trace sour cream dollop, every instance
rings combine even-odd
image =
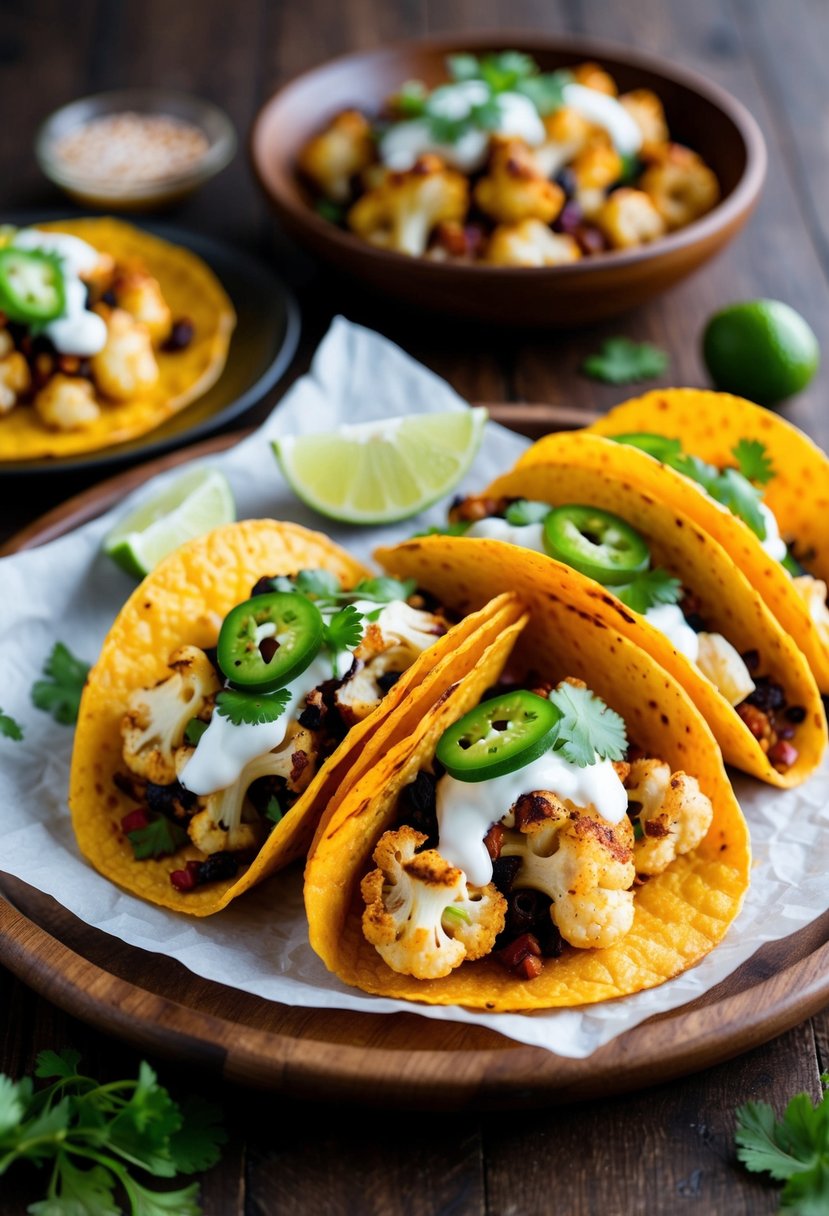
[[[80,275],[92,273],[98,262],[100,254],[94,247],[74,235],[29,228],[16,233],[12,242],[13,247],[55,254],[62,259],[65,285],[65,307],[63,315],[44,325],[44,332],[59,353],[87,357],[97,354],[106,345],[107,331],[104,320],[86,307],[87,289]]]
[[[495,539],[547,554],[544,543],[543,523],[535,523],[524,525],[512,525],[506,520],[499,517],[488,517],[474,522],[463,534],[467,537]]]
[[[678,604],[659,604],[648,608],[644,615],[646,620],[655,628],[666,636],[676,650],[693,662],[697,660],[699,652],[698,636],[687,622]]]
[[[608,132],[617,151],[623,155],[635,155],[640,149],[643,143],[641,129],[625,108],[616,98],[586,86],[573,82],[565,85],[562,92],[565,104],[580,114],[589,121],[601,126]]]
[[[599,760],[585,768],[575,765],[551,750],[524,767],[502,776],[479,782],[463,782],[444,774],[437,783],[437,813],[439,832],[439,851],[446,860],[463,871],[474,886],[482,886],[492,880],[492,861],[483,841],[491,825],[503,820],[521,794],[539,790],[549,790],[581,807],[593,806],[600,815],[610,823],[619,823],[627,812],[628,804],[627,793],[610,760]]]

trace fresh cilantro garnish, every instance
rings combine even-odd
[[[398,600],[406,600],[412,595],[416,588],[416,579],[399,580],[386,575],[373,578],[360,580],[350,592],[344,593],[338,598],[350,597],[356,599],[367,600],[383,604]]]
[[[630,583],[613,588],[617,597],[634,611],[643,614],[650,608],[659,604],[676,604],[681,597],[682,590],[680,580],[673,577],[664,569],[656,568],[637,574]]]
[[[603,341],[599,353],[588,356],[581,365],[582,373],[590,377],[610,384],[624,384],[637,382],[658,376],[665,372],[669,362],[668,355],[656,346],[647,342],[637,343],[626,337],[614,337]]]
[[[219,1109],[199,1098],[176,1104],[146,1061],[141,1063],[137,1079],[103,1083],[79,1073],[80,1056],[75,1051],[45,1052],[38,1054],[35,1077],[52,1083],[36,1089],[31,1076],[16,1081],[0,1074],[0,1176],[19,1160],[52,1167],[46,1198],[26,1209],[35,1216],[118,1216],[125,1198],[130,1216],[200,1216],[197,1182],[174,1191],[158,1192],[138,1180],[131,1171],[136,1167],[155,1177],[169,1178],[208,1169],[220,1159],[220,1147],[228,1138],[219,1123]]]
[[[74,657],[62,642],[56,642],[43,668],[43,673],[48,679],[35,681],[31,691],[32,703],[40,709],[50,713],[57,722],[66,725],[73,725],[77,719],[82,691],[88,674],[90,665]]]
[[[643,166],[641,162],[635,153],[621,153],[620,158],[622,165],[622,170],[618,180],[622,185],[630,185],[638,177],[642,170]]]
[[[735,469],[726,468],[709,488],[709,493],[733,513],[741,518],[762,541],[766,536],[766,524],[760,509],[761,491],[757,488]]]
[[[340,582],[336,575],[330,571],[322,569],[300,570],[293,580],[284,580],[290,584],[286,587],[279,586],[278,590],[293,590],[310,599],[322,599],[335,598],[342,590]]]
[[[176,853],[188,840],[187,832],[183,827],[161,814],[151,815],[147,826],[128,832],[127,836],[133,848],[135,860],[165,856]]]
[[[314,601],[328,604],[347,603],[356,599],[369,600],[379,603],[388,603],[397,599],[405,600],[415,591],[416,583],[415,579],[400,580],[387,576],[373,577],[361,580],[351,589],[343,590],[339,581],[331,572],[323,570],[302,570],[293,578],[279,576],[270,580],[275,591],[297,592]]]
[[[265,818],[274,825],[280,822],[285,813],[282,808],[277,797],[271,796],[268,801],[265,811]]]
[[[23,730],[19,723],[11,716],[0,709],[0,735],[4,736],[13,740],[18,741],[22,740],[23,736]]]
[[[700,484],[710,494],[720,475],[719,470],[714,466],[709,464],[700,458],[690,454],[681,452],[664,457],[664,462],[677,471]]]
[[[564,106],[564,87],[574,79],[566,69],[534,76],[516,82],[515,91],[524,95],[534,104],[543,118]]]
[[[829,1093],[825,1092],[822,1099],[815,1107],[806,1092],[795,1095],[788,1104],[781,1119],[777,1119],[771,1106],[765,1102],[748,1102],[737,1110],[736,1142],[738,1159],[752,1172],[764,1172],[785,1183],[780,1196],[780,1211],[805,1216],[818,1216],[829,1211]],[[825,1074],[821,1079],[826,1092],[829,1079]]]
[[[350,603],[338,611],[324,627],[323,632],[323,641],[334,654],[344,650],[353,650],[361,640],[364,632],[363,615]]]
[[[765,485],[775,477],[775,470],[764,444],[758,440],[743,439],[739,440],[732,450],[732,454],[737,462],[740,473],[747,479],[756,484]]]
[[[433,535],[440,535],[457,536],[462,535],[468,530],[471,525],[472,521],[464,520],[459,520],[450,523],[443,527],[437,526],[431,526],[421,531],[412,534],[412,539]]]
[[[524,526],[542,522],[551,511],[550,504],[521,499],[507,505],[505,513],[505,520],[513,526]]]
[[[216,712],[230,720],[233,725],[254,725],[274,722],[283,714],[290,700],[290,692],[286,689],[281,689],[268,693],[254,693],[233,689],[224,689],[216,695]]]
[[[589,689],[564,682],[549,693],[549,699],[561,713],[552,750],[560,752],[566,760],[580,767],[591,765],[598,759],[620,760],[624,756],[627,744],[624,720]]]
[[[200,719],[196,718],[192,718],[188,723],[184,732],[184,742],[191,746],[196,746],[201,737],[208,728],[208,724]]]
[[[448,57],[447,64],[450,75],[454,82],[480,81],[487,85],[493,98],[504,92],[520,92],[531,100],[543,117],[564,105],[563,88],[574,79],[571,73],[565,70],[542,74],[532,57],[522,52],[509,50],[499,53],[492,53],[479,58],[470,54],[461,54]]]

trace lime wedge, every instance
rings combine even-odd
[[[358,524],[381,524],[409,518],[451,492],[468,470],[482,440],[488,412],[482,406],[468,409],[428,414],[406,415],[374,422],[345,425],[333,432],[291,436],[273,442],[273,450],[285,477],[296,496],[319,513],[337,521]]]
[[[102,545],[103,551],[124,570],[140,578],[148,574],[161,559],[178,546],[220,525],[235,521],[235,504],[230,486],[224,475],[215,469],[198,468],[185,473],[151,500],[143,504],[116,525],[105,538]]]

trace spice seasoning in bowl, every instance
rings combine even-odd
[[[77,201],[93,206],[145,209],[177,202],[226,165],[235,151],[236,139],[232,125],[221,111],[201,100],[184,95],[144,90],[115,92],[74,102],[53,114],[44,125],[37,139],[36,152],[43,172]]]

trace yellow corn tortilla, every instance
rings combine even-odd
[[[121,819],[136,803],[115,787],[114,775],[123,769],[120,726],[131,691],[151,686],[169,675],[168,656],[183,643],[205,648],[215,645],[224,615],[250,596],[252,586],[262,575],[293,574],[301,569],[320,568],[332,571],[346,588],[372,573],[327,537],[294,524],[267,520],[250,520],[223,526],[173,552],[138,586],[119,613],[92,668],[81,701],[71,767],[69,800],[74,832],[82,853],[102,874],[125,889],[153,903],[198,916],[212,915],[258,882],[306,854],[319,816],[333,796],[340,796],[403,734],[413,730],[432,698],[442,694],[448,679],[446,672],[456,661],[472,663],[489,631],[499,631],[521,616],[521,607],[512,593],[480,612],[466,616],[407,669],[373,713],[352,728],[333,754],[322,764],[306,790],[274,829],[250,866],[235,877],[179,893],[170,882],[169,873],[204,855],[189,843],[172,856],[136,861],[129,841],[121,831]],[[395,728],[386,730],[386,720],[394,710]]]
[[[631,524],[647,540],[654,567],[665,567],[700,599],[700,613],[711,631],[723,634],[741,654],[756,648],[760,653],[762,673],[786,689],[790,705],[801,705],[807,713],[791,743],[798,749],[798,759],[784,774],[777,771],[738,714],[712,683],[642,615],[633,612],[602,585],[580,574],[585,602],[611,626],[641,646],[684,687],[712,729],[727,762],[771,785],[787,789],[799,785],[818,767],[827,746],[827,723],[820,692],[804,655],[723,548],[684,512],[664,505],[638,486],[623,470],[587,468],[575,463],[551,461],[515,469],[492,482],[484,493],[493,496],[523,497],[556,505],[583,503],[613,512]],[[495,541],[505,549],[498,561],[506,580],[509,576],[509,556],[518,547]],[[559,563],[544,554],[535,554],[541,567],[554,572]],[[482,540],[466,538],[466,543],[479,546]]]
[[[0,420],[0,462],[74,456],[108,447],[151,431],[205,392],[215,383],[224,368],[236,319],[233,304],[213,271],[195,253],[118,219],[104,217],[61,220],[40,224],[38,228],[72,234],[119,261],[138,259],[157,280],[174,319],[186,318],[194,325],[194,338],[186,349],[176,352],[154,351],[161,376],[151,392],[128,401],[110,402],[100,397],[101,415],[90,425],[74,431],[58,431],[45,426],[30,403],[19,405]]]
[[[785,632],[795,640],[807,659],[821,692],[829,692],[829,648],[825,645],[805,603],[783,566],[764,550],[758,537],[745,522],[706,493],[702,486],[632,445],[621,445],[590,427],[582,431],[555,433],[544,437],[524,453],[515,466],[516,470],[549,461],[573,463],[589,473],[607,470],[612,476],[629,478],[638,488],[672,510],[682,512],[720,544],[772,612]],[[826,509],[829,505],[829,463],[820,451],[815,454],[826,466],[824,473],[802,483],[802,491],[808,499],[810,484],[825,487]],[[627,428],[663,434],[661,416],[653,418],[650,424]],[[681,439],[691,455],[702,455],[685,436],[670,434]],[[813,520],[829,532],[829,521],[816,512]],[[678,389],[708,398],[719,395]],[[606,434],[623,434],[621,425]],[[769,443],[772,458],[778,445]],[[717,463],[707,455],[702,458]]]
[[[547,575],[536,554],[492,541],[434,536],[411,541],[379,553],[383,566],[400,577],[416,577],[425,588],[465,610],[486,601],[504,585],[512,586],[530,607],[530,620],[509,649],[496,643],[425,718],[419,732],[386,755],[374,772],[356,784],[318,831],[305,871],[305,898],[311,944],[330,970],[347,983],[374,994],[437,1005],[453,1004],[493,1011],[548,1009],[606,1001],[658,985],[693,966],[721,941],[740,909],[749,884],[750,844],[747,826],[728,779],[712,732],[681,686],[643,650],[593,612],[580,577],[564,566]],[[633,929],[613,947],[593,950],[566,949],[560,960],[547,960],[539,978],[522,981],[491,958],[462,964],[446,978],[423,981],[393,972],[361,934],[360,880],[373,866],[371,855],[382,832],[394,825],[398,793],[432,757],[441,732],[480,700],[507,664],[512,675],[558,680],[568,675],[578,677],[625,718],[629,738],[679,771],[694,775],[713,805],[714,819],[702,844],[636,890]]]

